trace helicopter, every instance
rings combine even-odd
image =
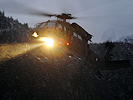
[[[50,15],[48,14],[44,16],[49,16],[49,17],[53,16],[57,17],[57,20],[49,20],[45,22],[39,23],[35,29],[30,31],[29,36],[30,36],[30,40],[33,41],[37,40],[38,42],[40,39],[40,42],[45,42],[46,47],[57,49],[56,52],[58,51],[61,52],[65,52],[71,51],[80,57],[84,57],[86,54],[87,49],[87,45],[88,41],[91,41],[92,35],[85,31],[82,27],[75,23],[69,24],[66,20],[70,19],[74,19],[77,17],[72,17],[71,14],[61,13],[63,14],[57,15]]]
[[[90,43],[93,36],[76,23],[68,23],[67,20],[70,19],[68,20],[76,19],[76,17],[72,17],[72,15],[70,14],[63,13],[59,14],[44,14],[44,15],[49,17],[53,16],[57,18],[57,20],[49,20],[45,22],[39,23],[34,29],[29,32],[30,40],[31,42],[35,42],[44,43],[45,47],[45,49],[41,50],[44,54],[45,55],[50,56],[45,53],[49,51],[51,56],[51,51],[52,53],[52,58],[57,57],[56,53],[58,52],[58,55],[60,52],[60,56],[63,54],[67,55],[68,57],[72,57],[76,56],[84,61],[84,64],[88,66],[90,69],[109,70],[113,70],[121,68],[130,67],[130,64],[128,60],[123,60],[111,61],[111,52],[114,47],[114,44],[110,42],[108,42],[106,43],[107,47],[107,51],[105,55],[104,59],[102,59],[92,50],[89,47],[88,41],[90,41]]]

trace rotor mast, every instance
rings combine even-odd
[[[61,15],[56,15],[57,18],[62,19],[65,23],[67,19],[75,19],[75,17],[72,17],[71,14],[62,13]]]

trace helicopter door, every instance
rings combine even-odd
[[[82,37],[76,33],[74,31],[71,37],[72,45],[72,51],[74,51],[77,55],[82,56],[82,47],[83,49],[82,44]]]

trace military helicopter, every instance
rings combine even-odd
[[[30,40],[31,42],[36,41],[40,42],[44,42],[44,43],[46,47],[51,49],[51,48],[56,52],[58,51],[60,53],[66,52],[66,54],[70,54],[71,51],[71,55],[74,54],[82,58],[86,56],[87,48],[88,41],[91,41],[92,35],[85,31],[82,27],[75,23],[70,24],[65,20],[76,19],[76,17],[72,17],[72,15],[70,14],[63,13],[61,14],[57,14],[59,15],[53,14],[54,15],[48,14],[46,14],[44,15],[49,17],[53,16],[57,17],[57,20],[49,20],[45,22],[39,23],[36,27],[35,29],[34,29],[29,32]]]
[[[50,52],[51,49],[52,51],[53,57],[55,57],[57,52],[60,53],[60,57],[62,53],[63,54],[70,56],[70,57],[75,56],[84,60],[85,65],[89,66],[90,69],[97,69],[108,70],[112,70],[127,67],[131,66],[128,60],[115,61],[111,61],[111,52],[114,47],[113,43],[109,42],[106,43],[107,47],[107,51],[105,55],[104,59],[102,59],[92,50],[89,47],[88,41],[91,41],[92,35],[86,31],[80,26],[76,23],[69,23],[65,20],[76,19],[76,17],[72,17],[72,15],[70,14],[62,13],[57,15],[55,14],[44,14],[44,16],[52,17],[53,16],[57,18],[57,20],[50,20],[38,24],[35,29],[34,29],[29,32],[30,40],[32,42],[40,42],[44,43],[45,47],[45,51],[43,48],[42,52],[44,50],[46,56],[46,52]],[[47,50],[49,51],[46,51]]]

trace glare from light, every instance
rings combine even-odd
[[[15,57],[21,54],[27,53],[30,49],[30,47],[28,43],[15,43],[13,44],[0,44],[0,62],[3,61],[5,61],[12,58],[13,57]]]
[[[44,37],[46,38],[42,38],[41,41],[44,41],[47,47],[52,47],[54,43],[53,39],[48,38]]]
[[[39,36],[35,31],[32,36],[37,38]]]

